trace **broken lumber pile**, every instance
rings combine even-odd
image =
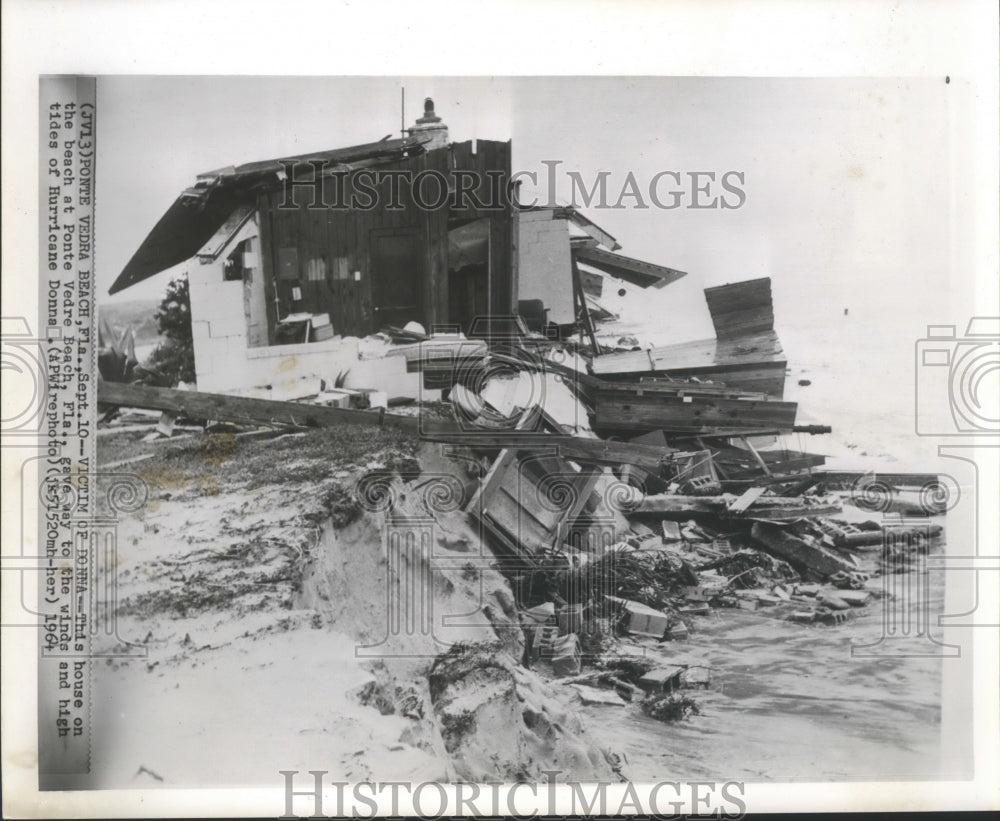
[[[695,377],[723,383],[730,388],[761,392],[771,397],[782,398],[787,362],[780,343],[773,329],[773,316],[769,277],[705,289],[705,296],[717,334],[716,338],[676,344],[645,350],[596,356],[593,363],[593,373],[598,376],[636,378],[640,375],[658,374],[676,377]]]

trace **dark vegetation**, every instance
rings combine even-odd
[[[188,279],[185,275],[170,282],[154,317],[160,334],[165,338],[153,351],[148,362],[148,367],[163,376],[167,384],[174,385],[182,381],[188,383],[195,383],[195,367]]]

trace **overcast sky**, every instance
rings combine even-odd
[[[785,322],[809,321],[848,308],[876,316],[886,311],[924,323],[941,321],[965,307],[949,279],[954,262],[948,213],[955,151],[949,140],[956,88],[942,79],[894,80],[635,78],[432,78],[118,77],[99,80],[98,279],[104,293],[159,217],[197,173],[232,164],[371,141],[400,132],[400,88],[406,87],[408,126],[419,115],[424,97],[432,95],[453,139],[513,139],[513,169],[538,172],[541,188],[547,172],[541,160],[560,160],[558,197],[567,201],[572,192],[565,171],[578,171],[587,182],[606,170],[609,196],[614,201],[632,171],[650,208],[644,210],[630,197],[622,210],[589,210],[590,216],[618,238],[625,253],[690,272],[688,277],[655,298],[683,301],[707,286],[758,276],[772,276],[777,310]],[[690,189],[676,210],[659,209],[646,196],[650,180],[660,171],[677,171],[689,190],[691,171],[743,172],[746,201],[739,209],[691,209]],[[115,297],[123,299],[156,296],[170,276],[165,274]],[[660,179],[661,200],[668,200],[673,178]],[[725,194],[716,184],[709,195]]]

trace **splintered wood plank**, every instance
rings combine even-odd
[[[729,512],[734,513],[741,513],[745,511],[766,492],[766,487],[752,487],[747,490],[734,502],[729,507]]]

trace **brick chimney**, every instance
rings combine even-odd
[[[415,125],[407,130],[411,136],[431,137],[431,141],[424,145],[425,150],[431,150],[446,147],[449,143],[448,127],[442,121],[440,117],[435,114],[433,98],[427,97],[424,102],[424,111],[423,116],[417,119]]]

